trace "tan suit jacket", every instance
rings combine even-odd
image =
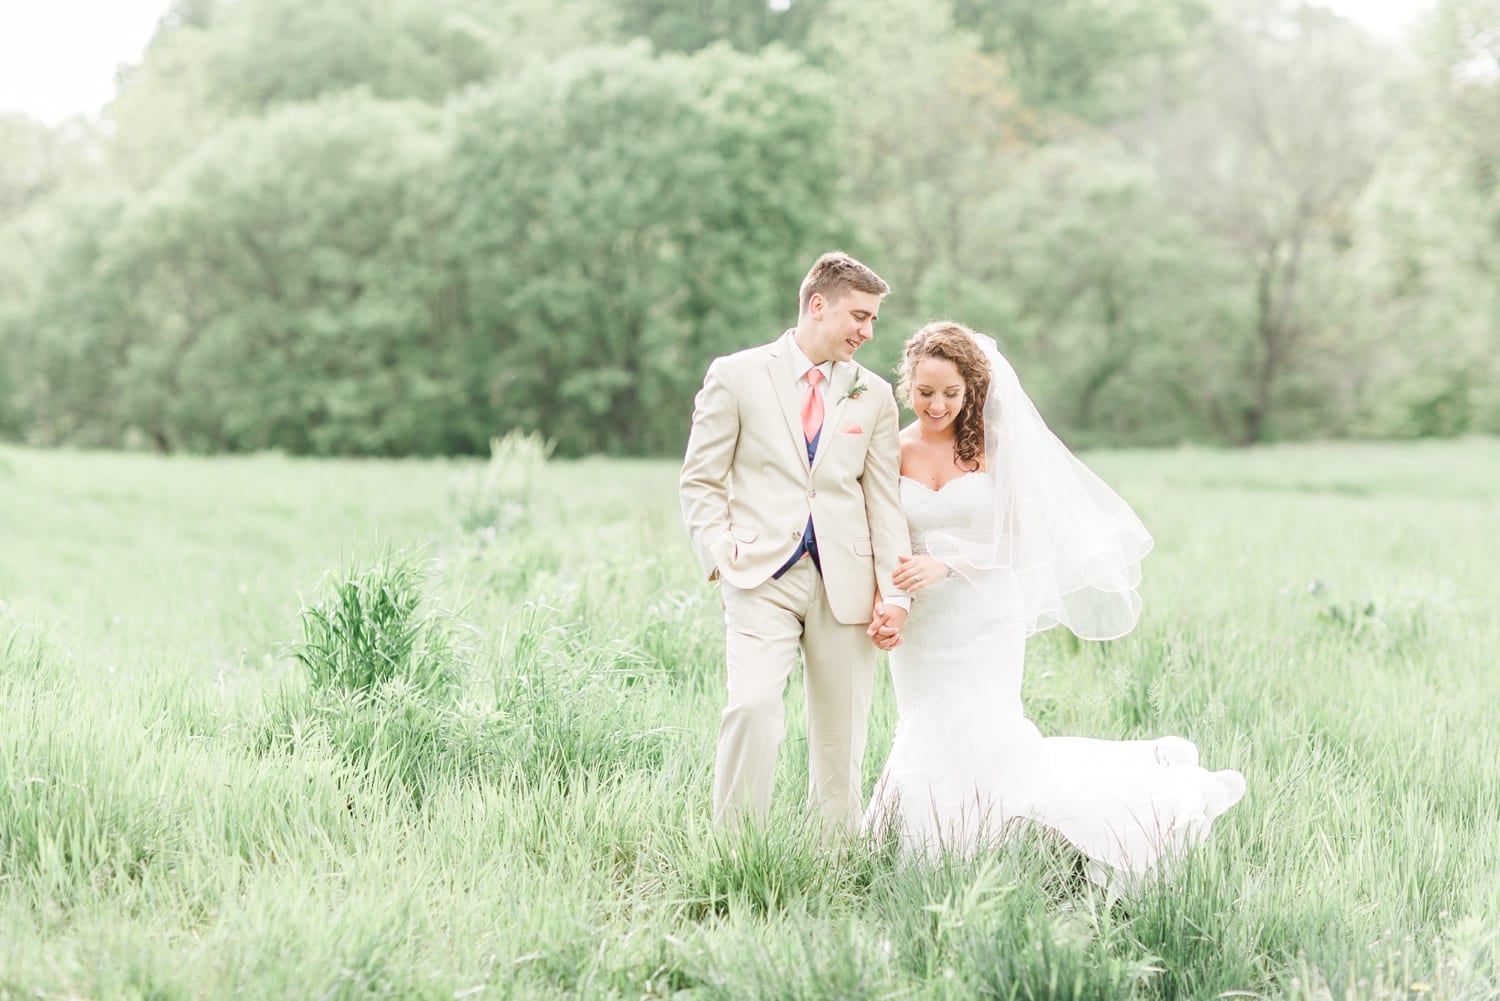
[[[908,529],[899,501],[898,414],[890,384],[856,363],[834,362],[825,392],[825,419],[815,459],[809,464],[800,418],[800,399],[789,331],[775,342],[714,360],[698,395],[680,483],[683,518],[704,572],[742,590],[759,586],[781,567],[798,545],[810,515],[814,525],[824,586],[833,616],[845,625],[869,622],[878,578],[887,597],[901,594],[890,581],[900,556],[910,552]],[[848,395],[857,375],[865,389],[856,396]]]

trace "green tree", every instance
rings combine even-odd
[[[1493,358],[1494,287],[1475,272],[1475,248],[1485,242],[1480,208],[1452,163],[1440,157],[1416,128],[1386,159],[1351,211],[1352,248],[1345,258],[1347,280],[1337,301],[1327,304],[1330,321],[1321,328],[1315,356],[1324,362],[1318,377],[1335,409],[1330,422],[1346,433],[1378,437],[1457,434],[1481,426],[1481,394],[1500,377]]]
[[[294,452],[379,454],[480,451],[492,435],[514,427],[542,430],[566,452],[658,452],[681,448],[694,390],[710,357],[772,336],[795,318],[795,285],[808,261],[840,232],[835,197],[839,148],[817,75],[784,49],[747,57],[724,48],[659,58],[640,47],[582,54],[475,92],[446,110],[352,92],[227,122],[143,196],[120,199],[70,227],[27,324],[36,334],[32,408],[48,441],[147,442],[168,450],[286,449]]]
[[[980,51],[974,36],[954,30],[945,5],[918,0],[834,0],[814,40],[842,97],[837,137],[846,155],[841,198],[857,223],[858,241],[849,250],[863,253],[894,289],[882,313],[881,330],[896,333],[879,335],[867,349],[872,364],[884,369],[894,364],[902,338],[916,324],[935,315],[955,316],[949,308],[953,285],[985,271],[994,260],[993,204],[1045,130],[1011,87],[1001,61]],[[846,25],[858,21],[867,29],[850,33]]]
[[[232,111],[256,111],[354,88],[365,88],[378,97],[437,100],[456,89],[487,78],[495,69],[490,27],[466,4],[412,0],[344,0],[338,3],[309,3],[304,0],[250,0],[229,7],[214,28],[216,57],[210,68],[209,85],[213,102]]]
[[[1479,191],[1490,195],[1500,190],[1500,0],[1438,0],[1423,32],[1426,61],[1433,76],[1434,89],[1431,104],[1445,152],[1455,155],[1464,165],[1472,185]]]
[[[55,128],[23,115],[0,112],[0,224],[11,224],[60,189],[81,172],[91,137],[71,125]]]
[[[1343,280],[1338,261],[1350,246],[1349,210],[1373,173],[1386,132],[1379,97],[1381,59],[1363,35],[1346,22],[1321,9],[1270,2],[1255,5],[1254,17],[1222,20],[1201,59],[1204,84],[1185,101],[1159,117],[1151,141],[1166,183],[1183,208],[1238,257],[1250,309],[1242,376],[1248,391],[1220,401],[1224,432],[1236,441],[1249,444],[1266,438],[1278,407],[1295,407],[1299,373],[1326,317],[1318,305],[1338,297],[1333,286]]]
[[[660,51],[694,52],[718,42],[724,42],[742,51],[754,52],[776,42],[798,50],[805,47],[810,29],[824,13],[827,0],[782,0],[778,3],[761,0],[701,0],[687,5],[676,0],[613,0],[611,6],[618,19],[618,30],[624,38],[645,38]]]
[[[1500,0],[1435,0],[1416,61],[1402,65],[1345,20],[1297,0],[743,0],[680,5],[652,0],[175,0],[139,66],[125,70],[102,126],[58,129],[0,116],[0,433],[38,441],[326,452],[482,451],[492,433],[541,428],[566,452],[673,452],[681,446],[693,392],[709,356],[766,338],[792,319],[794,285],[813,253],[838,245],[870,261],[895,287],[865,363],[889,369],[905,333],[933,315],[958,318],[999,336],[1051,421],[1077,441],[1253,440],[1314,434],[1445,434],[1500,425]]]
[[[656,56],[642,46],[580,54],[478,95],[455,108],[452,168],[441,186],[454,197],[450,250],[465,304],[464,323],[486,346],[487,399],[499,431],[512,427],[541,429],[565,452],[675,452],[684,442],[693,393],[711,356],[768,339],[795,320],[797,284],[809,261],[841,231],[836,197],[840,129],[821,78],[784,49],[748,57],[718,46],[691,56]]]
[[[558,0],[543,6],[519,0],[203,0],[179,0],[165,17],[139,65],[123,73],[119,95],[107,110],[117,173],[135,190],[149,187],[186,154],[205,143],[224,120],[357,90],[388,99],[414,99],[436,104],[460,89],[500,76],[510,76],[611,33],[609,12],[596,0]]]
[[[1157,444],[1218,437],[1213,404],[1225,391],[1226,345],[1218,335],[1234,311],[1232,260],[1163,194],[1157,171],[1117,140],[1091,134],[1051,144],[1026,159],[996,201],[984,223],[993,249],[983,266],[973,266],[948,292],[952,309],[995,333],[1027,380],[1028,388],[1055,429],[1076,443],[1125,442]]]
[[[151,40],[139,65],[127,68],[119,75],[117,95],[103,113],[111,135],[107,145],[112,181],[132,191],[144,191],[161,179],[179,160],[205,142],[227,113],[215,105],[210,95],[211,73],[217,54],[212,27],[217,4],[204,0],[199,7],[188,7],[180,3],[167,16]]]
[[[32,307],[44,288],[44,277],[58,254],[66,253],[61,241],[64,200],[100,184],[99,141],[95,129],[76,119],[54,129],[21,115],[0,115],[0,435],[19,436],[30,421],[27,401],[35,367],[36,332],[31,329]]]
[[[1438,120],[1437,147],[1448,163],[1459,166],[1465,194],[1453,210],[1467,231],[1459,260],[1466,261],[1475,292],[1467,322],[1483,326],[1470,340],[1490,363],[1475,370],[1470,396],[1476,427],[1492,433],[1500,432],[1500,300],[1500,0],[1438,0],[1432,26],[1432,51],[1436,57],[1438,98],[1433,102]]]
[[[1001,57],[1027,105],[1049,114],[1094,121],[1121,116],[1137,109],[1141,91],[1136,85],[1143,73],[1173,70],[1200,41],[1198,35],[1210,20],[1207,0],[1053,0],[1044,4],[1023,0],[952,0],[954,22],[959,28],[977,33],[983,51]]]
[[[41,262],[33,276],[35,285],[0,320],[9,341],[5,356],[17,363],[11,374],[14,406],[24,420],[24,436],[40,444],[118,445],[119,410],[114,375],[124,362],[128,348],[129,290],[117,280],[109,250],[124,205],[115,197],[78,196],[58,205],[46,229]]]
[[[442,346],[431,343],[428,303],[429,184],[443,160],[436,113],[421,106],[346,95],[231,124],[175,169],[124,217],[108,249],[116,284],[131,288],[128,351],[112,378],[119,396],[120,420],[163,448],[209,450],[281,447],[298,452],[387,454],[474,448],[484,436],[471,427],[465,436],[466,401],[454,394]]]
[[[1356,207],[1355,265],[1359,273],[1346,306],[1350,320],[1336,384],[1353,409],[1358,432],[1383,436],[1451,434],[1472,430],[1500,431],[1500,246],[1500,4],[1492,0],[1442,0],[1423,25],[1420,64],[1399,79],[1400,139],[1385,156],[1373,183]]]

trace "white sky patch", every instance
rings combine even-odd
[[[1324,7],[1360,24],[1373,33],[1389,40],[1400,39],[1431,6],[1431,0],[1310,0],[1311,5]]]
[[[160,19],[170,7],[172,0],[0,0],[0,112],[21,112],[53,125],[75,114],[95,115],[115,94],[115,71],[123,64],[137,64]]]

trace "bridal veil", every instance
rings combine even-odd
[[[1133,629],[1140,615],[1140,563],[1153,546],[1151,536],[1129,505],[1069,451],[1047,426],[992,338],[975,333],[992,372],[984,403],[985,463],[983,474],[990,478],[996,503],[980,509],[966,530],[935,533],[926,540],[929,553],[978,585],[995,573],[1008,574],[1019,600],[1000,603],[999,615],[1016,618],[1028,636],[1061,624],[1083,639],[1103,640],[1121,637]]]

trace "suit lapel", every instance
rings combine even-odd
[[[782,342],[776,342],[768,361],[768,374],[786,420],[794,448],[805,471],[810,469],[801,422],[801,402],[798,392],[797,383],[800,373],[795,372],[791,353]]]
[[[855,366],[851,363],[835,361],[825,394],[825,405],[824,422],[817,450],[811,468],[815,470],[829,450],[829,446],[838,432],[839,420],[842,416],[844,397],[853,380]]]

